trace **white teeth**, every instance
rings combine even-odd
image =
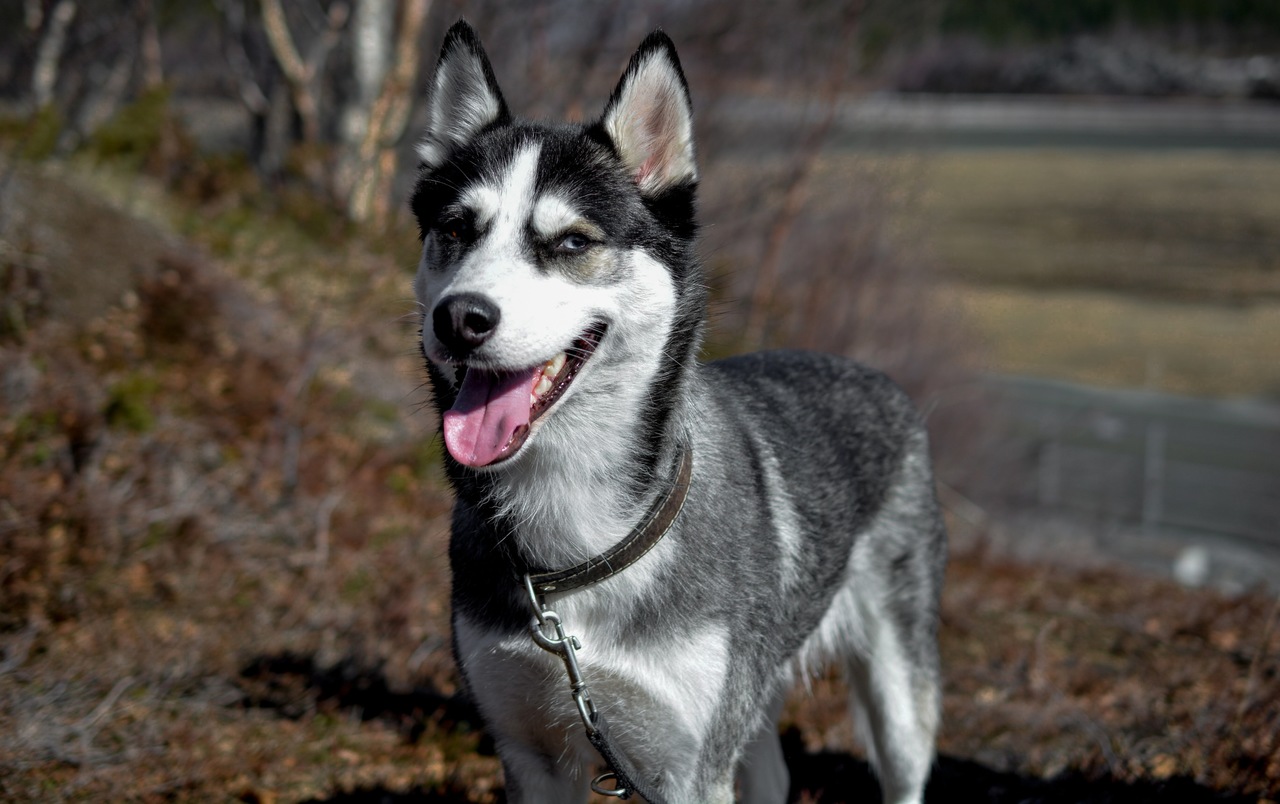
[[[551,378],[544,373],[539,379],[533,390],[533,399],[536,400],[546,395],[551,389],[553,384]]]
[[[561,353],[544,364],[531,393],[531,404],[537,403],[542,398],[551,391],[556,378],[567,362],[567,353]]]
[[[543,371],[544,375],[549,371],[552,377],[558,374],[565,364],[567,359],[566,353],[560,353],[545,366]]]

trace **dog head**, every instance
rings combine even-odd
[[[432,378],[448,453],[458,464],[487,471],[516,462],[524,453],[601,430],[610,420],[636,414],[635,433],[660,425],[665,413],[661,399],[697,349],[706,294],[693,258],[695,165],[690,99],[673,44],[662,32],[651,34],[638,49],[597,121],[586,125],[539,125],[512,118],[476,32],[460,21],[447,33],[429,93],[430,125],[418,147],[422,164],[412,203],[424,244],[414,288],[422,311],[422,347]]]

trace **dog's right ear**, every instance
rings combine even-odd
[[[474,29],[464,20],[459,20],[450,28],[445,37],[429,93],[429,123],[424,137],[417,145],[417,153],[426,167],[435,168],[444,162],[450,151],[466,143],[487,127],[509,121],[510,115],[483,47]]]

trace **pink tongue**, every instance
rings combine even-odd
[[[531,412],[530,396],[534,381],[542,367],[538,366],[524,371],[499,374],[472,368],[467,371],[453,407],[443,414],[443,434],[448,451],[458,462],[471,467],[485,466],[497,460],[521,426],[528,426]]]

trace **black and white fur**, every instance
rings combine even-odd
[[[880,373],[843,358],[796,352],[759,353],[706,364],[697,361],[707,301],[705,279],[695,257],[694,197],[697,178],[688,90],[671,40],[656,31],[641,44],[598,121],[585,126],[524,122],[511,117],[475,31],[461,21],[448,32],[430,90],[430,125],[418,149],[423,163],[412,203],[424,241],[415,287],[423,318],[422,346],[440,410],[455,407],[464,373],[522,371],[580,347],[582,333],[605,332],[593,354],[510,454],[481,467],[449,453],[445,462],[457,495],[450,548],[455,658],[497,744],[511,802],[583,802],[597,757],[586,740],[559,660],[534,646],[526,630],[532,614],[519,578],[528,568],[561,568],[601,553],[621,539],[667,484],[672,458],[682,444],[692,447],[694,466],[688,501],[666,537],[637,564],[601,583],[550,600],[582,647],[578,655],[593,698],[609,720],[619,748],[671,802],[714,802],[747,801],[785,801],[789,783],[773,721],[792,682],[832,660],[845,668],[855,700],[855,717],[889,802],[920,802],[932,761],[940,701],[936,633],[946,540],[933,489],[925,430],[904,394]],[[454,314],[461,299],[484,314],[477,319]]]

